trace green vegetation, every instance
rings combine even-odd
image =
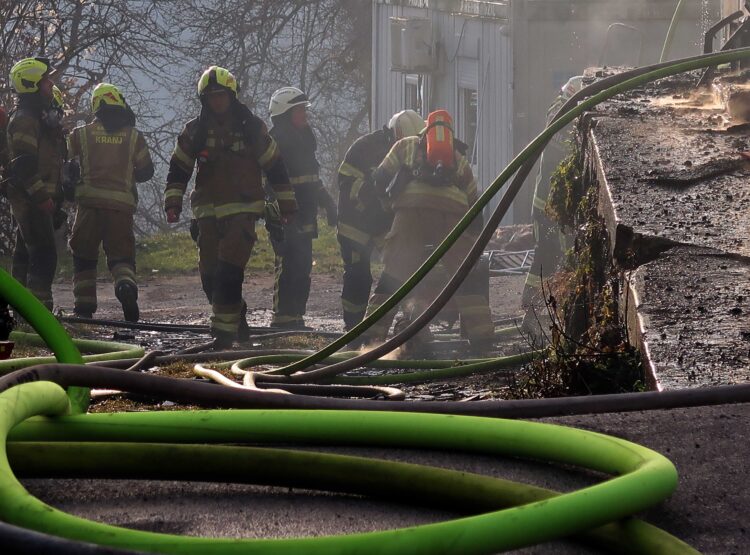
[[[155,235],[137,243],[137,257],[136,265],[139,275],[144,276],[154,273],[173,274],[198,273],[198,252],[195,244],[187,232],[167,233]],[[102,262],[100,255],[100,273]]]
[[[169,275],[193,273],[198,272],[198,250],[187,232],[158,234],[137,243],[137,263],[138,273],[145,276],[156,273]],[[326,274],[342,272],[342,265],[340,252],[335,230],[321,221],[319,225],[319,237],[313,243],[313,273]],[[274,271],[274,253],[262,221],[255,226],[258,239],[247,267],[247,273],[266,273]]]
[[[569,231],[573,229],[577,209],[580,201],[585,192],[580,168],[581,156],[575,144],[573,150],[569,156],[564,159],[556,169],[550,178],[550,191],[546,211],[549,218],[560,225],[563,230]]]
[[[533,398],[625,392],[643,390],[644,374],[639,353],[629,342],[625,325],[620,316],[621,271],[610,263],[608,231],[597,211],[599,188],[594,172],[584,173],[584,157],[577,149],[561,163],[551,178],[551,189],[546,213],[563,228],[575,234],[575,247],[566,251],[564,267],[545,284],[546,315],[542,315],[545,330],[549,329],[546,356],[536,360],[513,378],[510,389],[514,397]]]

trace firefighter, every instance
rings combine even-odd
[[[64,114],[64,100],[61,90],[53,84],[53,99],[51,105],[42,114],[50,133],[55,133],[60,155],[63,161],[67,158],[66,131],[62,125]],[[16,280],[25,285],[28,283],[29,253],[16,224],[16,237],[12,260],[12,275]],[[67,220],[67,213],[62,210],[63,199],[62,188],[65,182],[61,179],[60,187],[56,187],[54,196],[55,210],[53,216],[53,230],[57,231]]]
[[[57,256],[54,233],[54,217],[60,198],[59,178],[65,155],[65,143],[57,109],[54,105],[53,82],[51,78],[52,68],[47,58],[25,58],[13,66],[10,73],[10,80],[18,97],[16,108],[8,123],[7,138],[10,180],[7,194],[17,229],[13,273],[51,311],[53,304],[51,286],[57,266]]]
[[[333,201],[323,186],[319,174],[320,166],[316,158],[317,141],[307,118],[307,108],[311,105],[304,92],[295,87],[285,87],[273,92],[270,103],[270,113],[273,124],[270,133],[278,144],[293,187],[299,210],[293,222],[285,226],[283,242],[272,241],[276,255],[272,326],[288,328],[304,328],[304,316],[310,291],[310,274],[312,267],[312,240],[317,237],[317,214],[319,206],[326,210],[329,225],[336,225],[336,209]]]
[[[384,159],[395,141],[404,137],[418,135],[424,127],[425,123],[421,116],[412,110],[404,110],[394,115],[386,126],[356,140],[348,150],[338,172],[339,191],[337,236],[344,265],[342,300],[343,316],[346,330],[351,329],[363,319],[366,310],[372,284],[371,255],[374,247],[382,247],[385,235],[391,227],[393,215],[389,208],[382,203],[376,194],[372,181],[372,173]]]
[[[288,222],[297,209],[293,191],[276,143],[269,134],[263,121],[237,99],[237,81],[227,69],[211,65],[201,76],[198,83],[198,93],[202,107],[199,117],[188,122],[179,136],[171,159],[165,196],[165,209],[168,223],[177,222],[182,209],[183,197],[196,164],[198,169],[191,201],[193,215],[197,222],[200,273],[203,289],[212,306],[211,331],[216,340],[215,348],[230,348],[242,326],[243,334],[248,333],[245,318],[246,306],[242,298],[244,271],[256,239],[255,222],[264,212],[264,193],[261,170],[276,194],[282,219]]]
[[[452,137],[451,118],[447,112],[440,110],[429,115],[427,127],[420,135],[401,139],[395,143],[374,174],[375,188],[381,194],[388,194],[395,214],[393,224],[386,238],[384,250],[384,269],[369,303],[368,313],[373,312],[404,283],[407,278],[427,259],[428,249],[441,243],[477,198],[477,186],[467,159],[462,155]],[[482,292],[482,283],[474,283],[479,273],[473,272],[457,292],[455,299],[463,328],[475,352],[482,352],[491,347],[495,334],[487,299]],[[470,231],[482,225],[479,217],[442,258],[444,263],[450,273],[456,269],[476,238]],[[367,340],[382,340],[387,335],[395,310],[379,321],[369,330]],[[425,299],[417,292],[407,305],[407,317],[411,319],[426,308]]]
[[[522,306],[528,310],[528,315],[532,318],[532,309],[537,307],[542,298],[543,274],[551,275],[556,269],[562,255],[564,240],[558,225],[551,221],[547,214],[547,204],[551,186],[551,177],[557,167],[569,152],[566,135],[558,132],[547,146],[540,161],[538,173],[536,177],[532,210],[532,218],[536,248],[534,260],[526,279],[522,299]],[[557,97],[547,111],[547,126],[551,123],[554,117],[562,106],[583,87],[583,76],[575,76],[568,80]]]
[[[91,318],[97,308],[96,279],[99,246],[103,246],[109,269],[114,279],[115,296],[121,303],[125,320],[135,322],[139,320],[138,293],[135,269],[135,243],[133,220],[138,198],[136,184],[147,181],[153,176],[154,168],[144,136],[135,127],[135,115],[116,86],[108,83],[100,83],[93,89],[91,107],[94,117],[92,122],[74,129],[69,137],[69,156],[78,162],[80,169],[80,180],[75,187],[76,214],[69,245],[73,255],[74,271],[74,312],[78,317]]]

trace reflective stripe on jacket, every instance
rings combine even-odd
[[[75,200],[77,204],[87,207],[112,209],[134,213],[137,203],[137,194],[134,173],[151,165],[151,157],[143,135],[135,127],[127,126],[113,132],[108,132],[98,120],[74,129],[69,138],[69,156],[79,158],[81,167],[81,181],[75,189]]]
[[[191,202],[194,218],[223,217],[245,213],[261,215],[264,209],[264,193],[261,172],[268,172],[280,164],[280,154],[278,146],[268,132],[264,123],[254,116],[256,125],[255,135],[250,138],[244,130],[236,129],[233,120],[229,120],[222,125],[212,117],[205,122],[205,144],[193,146],[193,142],[200,124],[198,118],[190,121],[178,137],[169,168],[178,168],[181,179],[170,179],[165,192],[165,208],[175,207],[181,209],[183,197],[196,163],[198,167],[195,182],[195,188],[191,195]],[[277,180],[271,182],[282,213],[291,213],[297,209],[294,193],[287,179],[282,183]]]

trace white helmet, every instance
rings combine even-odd
[[[388,124],[388,128],[392,130],[397,141],[403,138],[418,135],[425,129],[426,125],[425,121],[418,113],[411,109],[407,109],[393,115]]]
[[[269,109],[271,117],[282,115],[295,106],[302,105],[306,107],[310,106],[309,100],[306,94],[298,88],[294,87],[284,87],[275,91],[271,97]]]

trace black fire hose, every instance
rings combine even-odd
[[[208,325],[200,324],[180,324],[166,323],[144,322],[130,322],[118,320],[81,318],[70,316],[59,316],[59,321],[72,324],[82,324],[94,326],[112,327],[148,331],[159,331],[179,333],[179,332],[200,333],[209,333],[210,329]],[[278,330],[267,328],[251,328],[251,332],[257,329],[262,329],[272,331]]]
[[[78,383],[89,383],[91,388],[114,390],[183,403],[214,407],[231,408],[253,408],[257,406],[254,401],[254,390],[222,387],[209,382],[173,378],[93,365],[44,364],[26,368],[7,375],[0,379],[0,392],[21,383],[40,381],[48,381],[56,383],[62,387],[74,386]],[[312,396],[313,399],[325,400],[326,396],[337,397],[347,397],[367,395],[371,398],[381,398],[385,400],[401,402],[403,393],[395,388],[376,386],[319,385],[314,384],[292,384],[284,387],[288,392],[297,395],[287,395],[262,391],[258,392],[261,401],[267,398],[271,403],[262,407],[268,408],[289,406],[285,403],[277,404],[270,399],[280,397]],[[229,394],[226,401],[222,399],[222,394]],[[259,383],[258,388],[269,387]]]
[[[146,555],[145,553],[108,547],[84,542],[66,539],[11,525],[0,521],[0,543],[3,555],[53,554],[60,555]]]
[[[69,316],[62,316],[58,318],[61,322],[75,324],[82,324],[94,326],[112,327],[146,331],[155,331],[175,333],[187,333],[206,334],[210,333],[210,326],[203,324],[181,324],[150,322],[130,322],[118,320],[81,318]],[[249,326],[250,337],[277,338],[299,335],[312,335],[328,337],[338,337],[341,333],[308,329],[296,330],[289,330],[279,327]]]
[[[356,400],[298,396],[224,387],[203,382],[130,372],[97,366],[61,364],[47,364],[22,369],[0,378],[0,393],[23,382],[50,381],[64,387],[72,386],[114,389],[161,398],[180,403],[209,407],[235,408],[276,409],[358,410],[447,414],[520,419],[656,410],[745,403],[750,403],[750,385],[733,385],[670,391],[571,397],[552,399],[475,401],[469,402],[431,401],[386,401]]]

